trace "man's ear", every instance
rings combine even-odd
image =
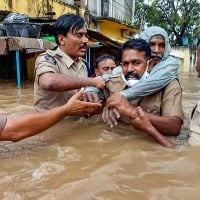
[[[154,59],[150,59],[148,60],[147,61],[147,66],[148,68],[147,72],[150,73],[155,64],[156,64]]]
[[[59,36],[58,34],[58,40],[60,45],[64,45],[65,43],[65,36],[60,34]]]

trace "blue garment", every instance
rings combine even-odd
[[[85,63],[87,69],[87,73],[88,77],[91,77],[92,74],[90,66],[88,62],[85,62]]]
[[[134,86],[125,90],[121,91],[120,94],[124,95],[127,99],[131,99],[130,100],[149,95],[156,92],[160,90],[166,86],[174,79],[178,77],[178,76],[177,72],[180,65],[180,62],[174,57],[169,55],[171,50],[171,47],[169,43],[169,38],[167,32],[163,29],[157,26],[153,26],[149,28],[148,28],[140,34],[140,37],[148,42],[150,41],[153,36],[159,35],[163,36],[165,40],[165,49],[164,54],[161,61],[153,67],[153,68],[148,78],[140,82]]]
[[[160,35],[164,37],[165,41],[165,49],[164,54],[161,61],[155,65],[147,78],[143,80],[138,82],[137,84],[132,87],[125,90],[122,90],[120,93],[128,99],[131,100],[146,96],[156,92],[160,90],[166,86],[173,80],[178,78],[178,71],[180,64],[180,63],[177,58],[174,57],[169,55],[171,50],[171,47],[169,43],[169,38],[167,32],[163,29],[159,27],[155,26],[152,26],[141,33],[140,37],[148,42],[150,41],[153,36]],[[101,92],[96,88],[88,87],[87,87],[86,92],[88,91],[97,93],[102,98]],[[120,67],[118,67],[113,70],[113,74],[108,75],[104,75],[108,78],[103,80],[109,80],[110,77],[114,74],[119,73],[121,72]]]
[[[92,92],[97,94],[100,100],[104,100],[105,97],[104,96],[103,92],[98,89],[98,88],[90,86],[86,86],[88,87],[85,87],[84,92]],[[109,81],[109,79],[113,77],[113,76],[117,74],[122,73],[122,69],[121,66],[118,66],[114,68],[112,72],[113,73],[108,74],[104,74],[102,77],[105,82],[108,81]]]
[[[156,92],[160,90],[169,84],[172,80],[177,78],[178,77],[177,70],[179,66],[179,62],[178,61],[175,57],[171,56],[167,56],[169,57],[163,61],[162,61],[154,66],[149,76],[145,80],[141,81],[140,81],[134,86],[125,90],[122,90],[120,93],[128,99],[131,100],[136,99],[140,97],[146,96]]]

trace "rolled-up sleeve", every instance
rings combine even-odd
[[[41,75],[48,72],[56,73],[59,72],[58,68],[55,62],[54,64],[52,59],[52,62],[49,62],[45,57],[45,55],[41,55],[43,56],[39,56],[36,61],[35,64],[35,74],[36,82],[38,82],[40,75]]]

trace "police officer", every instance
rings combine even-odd
[[[192,118],[190,124],[190,131],[189,144],[192,145],[200,145],[200,101],[198,101],[197,104],[193,110],[192,114]],[[196,71],[198,72],[198,76],[200,79],[200,39],[197,45],[197,62]]]
[[[115,94],[121,91],[122,87],[126,88],[127,86],[131,88],[136,84],[145,80],[148,76],[148,68],[149,59],[151,54],[151,50],[149,44],[145,40],[141,39],[132,39],[124,44],[121,49],[122,49],[122,59],[121,61],[122,71],[121,75],[119,74],[109,77],[109,79],[106,83],[106,87],[111,93],[116,92],[107,100],[107,104],[103,112],[103,119],[108,125],[112,126],[117,124],[116,118],[120,115],[130,118],[132,125],[136,128],[144,131],[153,137],[157,141],[161,144],[165,146],[169,146],[173,145],[163,136],[175,136],[179,135],[180,131],[183,121],[182,98],[182,92],[181,87],[177,79],[172,80],[166,87],[153,94],[140,98],[131,102],[132,106],[129,103],[121,94]],[[126,86],[122,83],[122,79]],[[159,37],[159,42],[161,39]]]
[[[86,49],[88,40],[86,27],[84,19],[76,15],[72,14],[65,14],[57,19],[55,23],[55,39],[58,46],[55,50],[48,50],[37,58],[35,65],[34,99],[34,103],[37,111],[47,110],[61,105],[68,101],[71,96],[75,93],[82,87],[88,86],[92,86],[96,87],[100,89],[104,88],[105,84],[104,80],[100,77],[90,78],[87,77],[87,69],[84,61],[82,57],[86,55]]]

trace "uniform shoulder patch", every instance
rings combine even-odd
[[[56,65],[56,63],[57,63],[55,58],[48,54],[47,53],[44,57],[46,61],[52,64]]]

